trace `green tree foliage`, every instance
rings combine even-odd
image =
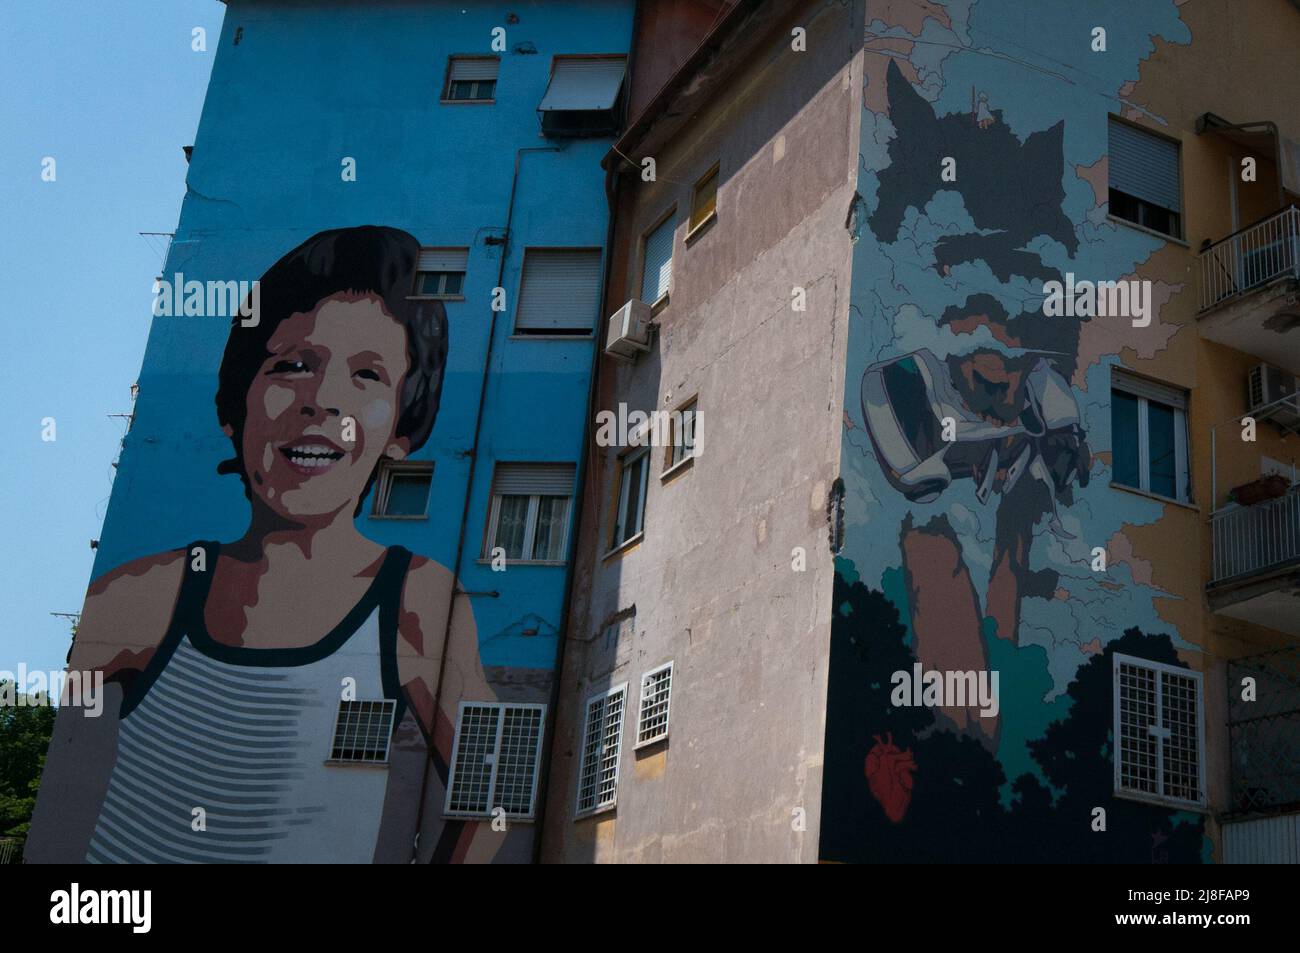
[[[14,836],[25,837],[31,818],[56,712],[49,704],[37,705],[0,705],[0,837]]]
[[[840,861],[911,862],[1194,863],[1201,862],[1205,818],[1113,796],[1112,661],[1116,652],[1173,665],[1181,665],[1169,636],[1130,628],[1081,666],[1066,690],[1071,702],[1066,715],[1048,724],[1044,736],[1028,743],[1043,778],[1025,772],[1012,779],[1012,803],[1003,806],[998,791],[1007,779],[998,758],[975,739],[940,727],[931,708],[894,706],[890,699],[892,673],[911,669],[916,660],[896,606],[883,594],[845,576],[843,567],[836,574],[830,657],[821,849],[823,859]],[[874,748],[894,749],[914,765],[905,815],[892,821],[870,790],[864,763]],[[1098,806],[1106,809],[1107,831],[1093,831],[1091,811]],[[1015,692],[1019,686],[1003,683],[1004,692]]]

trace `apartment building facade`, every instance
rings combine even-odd
[[[413,0],[361,3],[230,1],[139,381],[137,413],[125,442],[70,669],[105,674],[106,717],[61,709],[26,852],[28,860],[1163,862],[1281,860],[1297,849],[1295,745],[1300,734],[1300,498],[1296,486],[1300,163],[1297,73],[1300,9],[1287,0],[1022,5],[1011,0],[574,2],[519,9]],[[212,286],[261,279],[235,312],[212,313]]]
[[[671,9],[646,26],[630,0],[560,3],[511,10],[494,4],[426,2],[331,3],[229,1],[189,169],[184,204],[159,285],[163,290],[143,361],[136,414],[121,457],[70,670],[105,674],[108,714],[95,720],[68,706],[60,712],[26,856],[31,860],[530,861],[565,594],[610,216],[600,161],[628,108],[627,57],[639,22],[651,58],[694,43]],[[238,280],[240,310],[212,314],[212,285]],[[706,27],[716,4],[679,5]]]
[[[606,338],[594,409],[604,414],[668,412],[663,429],[641,423],[590,445],[573,609],[566,642],[542,854],[545,861],[628,860],[1197,862],[1295,859],[1298,684],[1296,464],[1298,74],[1300,8],[1285,0],[1247,5],[1207,0],[1143,4],[865,3],[740,3],[615,145],[607,161],[621,176]]]

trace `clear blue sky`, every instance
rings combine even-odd
[[[159,251],[137,232],[174,230],[183,196],[186,167],[181,147],[193,143],[225,7],[217,0],[1,0],[0,5],[0,275],[6,298],[0,321],[0,433],[6,457],[0,471],[0,595],[5,609],[0,626],[0,669],[62,669],[69,642],[68,621],[49,616],[50,611],[80,612],[92,565],[91,539],[99,537],[125,422],[107,415],[130,411],[130,386],[138,376],[149,324],[153,277],[162,272]],[[46,155],[57,159],[57,181],[41,182],[41,162]],[[198,26],[207,30],[207,53],[191,50],[191,31]],[[41,420],[56,418],[57,440],[41,442]]]

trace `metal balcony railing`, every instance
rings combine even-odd
[[[1217,511],[1211,518],[1212,542],[1212,563],[1211,584],[1262,572],[1294,562],[1300,563],[1300,487],[1292,486],[1283,496],[1251,506],[1233,506]]]
[[[1205,311],[1283,277],[1300,278],[1300,209],[1291,206],[1203,249],[1199,257],[1199,311]]]

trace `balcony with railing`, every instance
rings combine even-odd
[[[1271,460],[1267,473],[1220,496],[1226,477],[1235,472],[1240,480],[1242,461],[1235,456],[1224,457],[1225,475],[1220,475],[1219,429],[1240,427],[1242,418],[1235,417],[1210,428],[1211,472],[1210,498],[1214,508],[1210,516],[1211,565],[1206,590],[1209,606],[1215,612],[1300,637],[1300,467]],[[1300,394],[1291,394],[1249,411],[1260,427],[1279,414],[1288,425],[1300,412]],[[1227,453],[1239,455],[1241,444],[1235,439],[1228,442]]]
[[[1211,520],[1213,549],[1211,586],[1300,565],[1300,488],[1293,486],[1279,497],[1250,506],[1230,506],[1216,512]]]
[[[1203,245],[1198,258],[1198,320],[1201,336],[1262,358],[1267,362],[1300,374],[1300,208],[1291,205],[1216,242]]]
[[[1242,229],[1230,236],[1203,249],[1199,261],[1199,310],[1203,312],[1254,292],[1282,279],[1300,280],[1300,209],[1292,206]]]

